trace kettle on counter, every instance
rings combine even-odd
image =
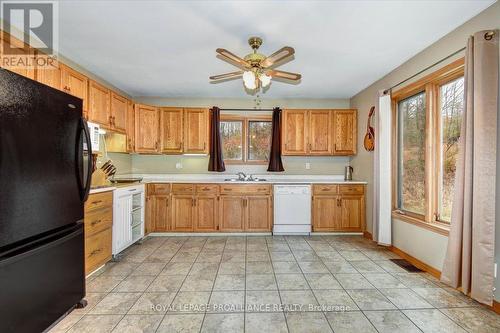
[[[345,169],[344,180],[347,181],[352,181],[352,179],[353,167],[349,166],[346,166]]]

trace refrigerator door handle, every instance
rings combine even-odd
[[[87,199],[90,191],[93,162],[92,161],[92,154],[91,139],[90,134],[87,123],[85,119],[81,118],[81,128],[85,137],[86,144],[87,150],[87,174],[83,173],[86,178],[84,179],[80,177],[80,171],[78,174],[78,179],[80,183],[81,195],[82,200],[84,203]],[[82,145],[81,144],[79,139],[78,145],[80,150]],[[85,152],[82,148],[82,154],[85,154]],[[81,158],[79,154],[79,159]]]

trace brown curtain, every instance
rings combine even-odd
[[[221,172],[225,171],[225,165],[223,160],[222,145],[220,133],[220,109],[215,106],[211,108],[210,113],[210,153],[209,160],[208,171],[212,171]]]
[[[276,172],[280,172],[284,171],[281,156],[281,109],[277,107],[273,108],[272,125],[272,132],[271,147],[269,159],[269,165],[267,171]]]
[[[481,31],[470,37],[467,44],[465,59],[465,106],[463,115],[459,145],[459,155],[457,160],[451,225],[446,256],[443,266],[441,280],[455,288],[462,287],[463,293],[482,303],[491,305],[493,298],[494,275],[495,225],[495,190],[496,183],[497,129],[499,62],[498,31],[494,31],[494,35],[488,34],[488,31]]]

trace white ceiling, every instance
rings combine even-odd
[[[236,68],[216,58],[215,48],[221,47],[243,56],[251,51],[246,40],[253,35],[260,36],[265,40],[260,52],[268,55],[284,45],[295,47],[296,58],[279,69],[301,73],[304,79],[297,85],[274,82],[264,96],[270,98],[349,98],[490,5],[494,0],[468,1],[258,1],[64,1],[59,4],[60,36],[59,51],[65,56],[133,96],[186,97],[247,97],[240,80],[210,85],[208,76],[232,71]]]

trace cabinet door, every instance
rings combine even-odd
[[[112,239],[113,237],[113,254],[117,254],[127,247],[132,241],[131,214],[133,204],[132,200],[132,196],[127,195],[116,198],[113,209],[114,217]]]
[[[88,81],[88,78],[82,74],[74,70],[67,66],[60,64],[61,70],[61,82],[62,90],[66,92],[83,100],[83,110],[85,114],[88,109],[87,106]]]
[[[111,119],[112,125],[115,130],[119,132],[125,133],[127,128],[128,104],[128,100],[125,98],[113,92],[111,94]]]
[[[198,196],[195,200],[195,219],[194,230],[203,232],[204,231],[214,231],[218,229],[218,203],[217,196]]]
[[[25,46],[24,42],[16,38],[9,35],[5,32],[0,31],[0,35],[2,44],[0,48],[0,61],[1,67],[23,76],[27,77],[31,79],[35,79],[35,70],[36,64],[32,62],[35,56],[33,49],[25,50],[24,46]],[[9,48],[14,48],[16,53],[17,54],[4,54],[3,52]],[[25,64],[24,63],[28,62],[31,66],[16,65],[20,63]]]
[[[154,229],[155,221],[155,197],[151,195],[148,195],[145,200],[146,207],[145,214],[145,235],[155,231]]]
[[[131,153],[135,151],[135,117],[134,106],[132,102],[128,100],[127,107],[127,128],[126,132],[127,140],[127,152]]]
[[[49,86],[56,89],[61,89],[61,71],[58,62],[50,64],[47,62],[47,66],[41,67],[37,67],[35,75],[36,81]],[[40,57],[46,57],[42,54],[40,54]],[[38,52],[37,55],[38,58]]]
[[[310,110],[309,113],[309,129],[308,133],[309,143],[307,148],[309,155],[332,155],[332,126],[333,112],[329,110]]]
[[[154,206],[154,232],[162,232],[170,230],[171,225],[170,220],[171,215],[170,212],[170,207],[169,202],[170,200],[169,195],[155,195],[154,198],[155,203]]]
[[[193,231],[194,211],[194,198],[190,195],[172,195],[172,231]]]
[[[246,226],[245,230],[250,232],[255,231],[264,232],[271,231],[272,205],[270,196],[250,196],[246,198],[246,204],[245,202],[247,213]]]
[[[341,196],[339,199],[341,203],[340,226],[341,230],[350,231],[362,231],[364,227],[364,216],[365,212],[364,203],[364,196]]]
[[[244,202],[245,198],[240,196],[221,196],[220,199],[220,231],[243,231],[245,227],[245,209]]]
[[[357,110],[335,110],[333,123],[334,129],[334,149],[333,153],[336,155],[352,155],[356,154],[357,148]]]
[[[162,153],[182,153],[183,149],[183,108],[160,108],[160,149]]]
[[[337,196],[314,196],[313,199],[313,231],[331,231],[336,230],[338,222],[339,201],[337,200]]]
[[[135,107],[135,151],[141,153],[154,153],[158,152],[158,141],[159,119],[157,109],[154,107],[136,104]]]
[[[184,153],[193,153],[208,154],[208,109],[184,109]]]
[[[305,155],[307,152],[307,139],[308,133],[307,128],[308,124],[307,120],[308,114],[307,110],[284,110],[283,115],[283,119],[282,136],[283,140],[282,155]]]
[[[110,108],[110,91],[105,87],[101,85],[94,81],[90,81],[89,86],[89,108],[88,112],[90,121],[94,122],[106,127],[111,127],[112,124]]]

